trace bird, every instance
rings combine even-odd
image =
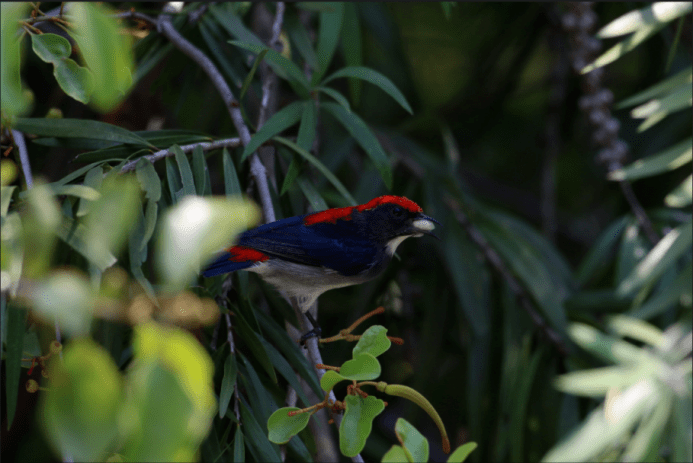
[[[314,328],[302,336],[302,341],[311,336],[320,336],[321,329],[308,310],[321,294],[329,290],[363,283],[378,277],[385,270],[399,245],[407,238],[428,235],[438,238],[433,232],[438,221],[426,215],[418,204],[403,196],[384,195],[375,198],[362,205],[336,208],[287,218],[264,224],[240,234],[235,245],[223,251],[203,271],[204,278],[241,270],[254,272],[277,289],[285,298],[295,298],[301,312],[307,316]]]

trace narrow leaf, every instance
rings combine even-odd
[[[298,101],[288,105],[277,112],[262,126],[258,132],[253,135],[250,141],[243,151],[241,161],[244,161],[264,143],[287,128],[297,123],[301,118],[306,102]]]
[[[409,113],[413,115],[413,110],[402,93],[392,82],[392,81],[382,74],[370,68],[359,66],[354,67],[349,67],[341,69],[328,77],[323,81],[323,85],[334,79],[342,77],[349,77],[361,79],[376,85],[389,95]]]
[[[356,140],[366,152],[378,170],[385,184],[386,188],[391,189],[393,180],[392,175],[392,168],[385,152],[375,136],[362,119],[354,113],[348,113],[341,105],[326,102],[321,104],[321,108],[325,109],[335,117],[347,130]]]

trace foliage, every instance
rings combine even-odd
[[[343,455],[386,461],[629,460],[691,461],[691,114],[690,3],[656,3],[631,12],[625,4],[596,4],[603,39],[627,36],[582,71],[607,66],[618,105],[622,137],[630,144],[635,160],[607,173],[596,167],[580,115],[578,77],[560,73],[566,43],[556,20],[570,4],[286,3],[280,28],[272,30],[281,10],[277,3],[187,3],[180,11],[166,11],[175,30],[208,58],[236,97],[241,114],[236,120],[206,72],[162,32],[160,7],[142,4],[2,3],[1,335],[8,460],[47,460],[46,442],[60,459],[254,461],[309,460],[328,455],[331,436]],[[318,210],[364,203],[381,194],[406,195],[442,223],[439,243],[426,238],[407,240],[383,276],[373,282],[328,292],[320,298],[320,324],[330,335],[374,307],[385,306],[385,313],[360,338],[346,330],[333,337],[358,343],[333,342],[321,349],[329,363],[341,366],[319,377],[292,336],[297,317],[283,298],[253,274],[199,278],[200,269],[239,233],[259,222],[270,206],[278,219]],[[629,182],[658,238],[651,242],[616,182]],[[270,199],[262,197],[255,159],[265,165]],[[326,425],[327,411],[343,415],[340,427]],[[446,458],[434,425],[454,447]],[[39,394],[39,407],[31,409],[27,391]],[[392,346],[384,331],[401,337],[405,344]],[[289,387],[298,399],[285,408]],[[251,131],[245,143],[238,119]]]

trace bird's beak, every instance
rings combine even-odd
[[[424,234],[432,236],[437,239],[441,240],[432,232],[436,224],[441,225],[438,221],[430,217],[423,214],[419,214],[412,222],[411,226],[413,231],[420,236]]]

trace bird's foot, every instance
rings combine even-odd
[[[321,328],[318,323],[313,316],[309,312],[305,312],[306,316],[314,328],[302,335],[300,340],[300,344],[305,347],[306,341],[312,337],[316,337],[320,339],[322,332]]]

